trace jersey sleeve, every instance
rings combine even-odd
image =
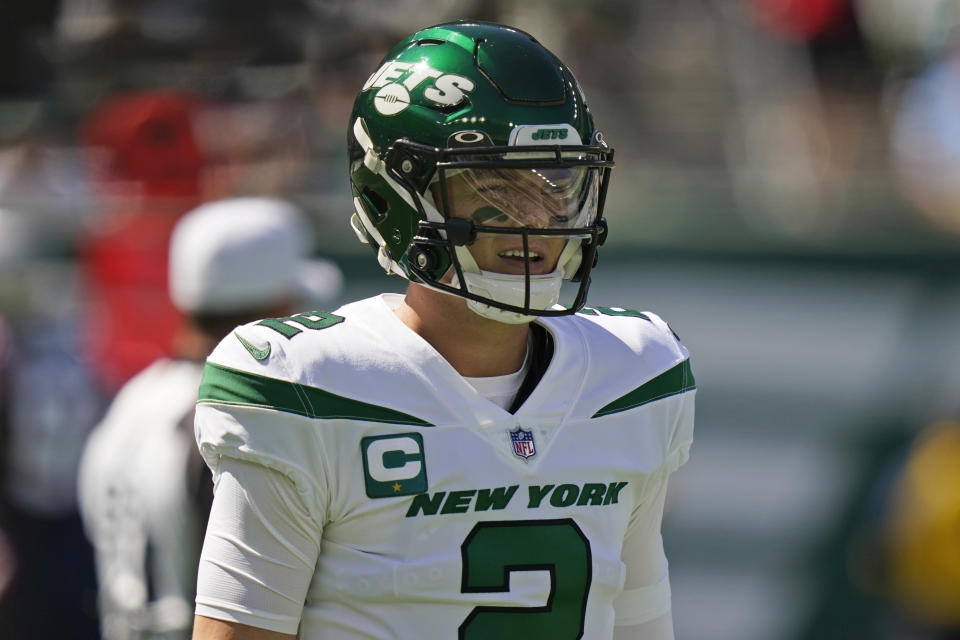
[[[658,617],[636,625],[622,626],[619,625],[615,627],[613,640],[675,640],[671,613],[669,611]]]
[[[666,322],[654,313],[604,307],[605,313],[590,315],[586,320],[603,328],[605,333],[594,332],[591,338],[600,361],[615,363],[615,366],[603,367],[594,372],[594,387],[599,391],[593,419],[636,411],[650,411],[653,415],[659,459],[653,482],[658,482],[687,462],[693,438],[695,381],[689,352]]]
[[[317,526],[322,526],[326,518],[328,499],[327,459],[323,444],[306,410],[298,411],[298,406],[305,402],[301,388],[289,374],[282,339],[276,339],[276,332],[254,325],[245,325],[226,337],[208,358],[200,387],[194,426],[197,443],[202,456],[212,472],[215,485],[219,480],[223,460],[232,459],[255,463],[282,474],[290,480]],[[261,359],[254,358],[247,345],[270,346],[269,355]]]
[[[315,526],[290,479],[279,472],[251,462],[229,458],[222,461],[198,571],[196,605],[197,614],[288,634],[296,634],[306,595],[319,553],[322,530]]]
[[[696,382],[689,352],[673,329],[659,315],[649,312],[643,312],[658,330],[660,339],[673,354],[676,362],[664,375],[671,377],[672,381],[668,388],[677,395],[677,407],[670,426],[669,437],[664,468],[666,474],[672,473],[688,461],[693,438],[694,427]]]
[[[693,440],[695,406],[694,401],[694,394],[692,390],[685,393],[679,400],[679,406],[670,435],[665,466],[665,470],[668,474],[673,472],[688,461]]]
[[[665,479],[647,498],[634,509],[624,542],[621,558],[626,570],[624,589],[614,604],[616,626],[629,626],[645,623],[669,614],[671,607],[671,596],[668,567],[661,536],[661,527],[667,484]]]
[[[598,414],[637,410],[643,412],[655,435],[646,442],[659,451],[656,470],[651,473],[630,516],[621,554],[626,573],[623,590],[614,603],[616,640],[629,638],[673,639],[671,593],[668,562],[663,547],[661,528],[669,476],[688,461],[693,438],[696,383],[688,351],[676,334],[662,318],[650,311],[636,312],[613,309],[613,317],[596,318],[631,348],[636,358],[634,370],[644,372],[636,382],[626,382],[620,387],[622,395],[605,406]]]
[[[327,459],[324,446],[304,405],[306,400],[296,378],[288,372],[294,367],[288,360],[284,338],[268,328],[251,324],[238,328],[218,345],[206,362],[193,426],[199,449],[214,478],[214,498],[198,571],[197,614],[288,634],[296,633],[309,585],[315,570],[328,503]]]

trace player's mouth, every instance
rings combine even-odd
[[[544,254],[536,250],[532,250],[525,254],[522,249],[509,249],[498,252],[497,256],[509,267],[509,272],[520,274],[524,273],[525,269],[524,263],[529,260],[531,274],[541,274],[547,271],[548,264],[546,266]]]

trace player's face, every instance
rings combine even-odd
[[[567,205],[543,187],[545,176],[530,170],[473,170],[446,178],[449,216],[472,220],[478,226],[539,229],[564,228],[567,224]],[[566,240],[563,236],[528,235],[528,253],[524,254],[523,237],[519,234],[487,233],[479,232],[476,240],[469,248],[479,267],[484,270],[509,274],[524,274],[526,260],[529,256],[530,275],[549,274],[555,269]]]

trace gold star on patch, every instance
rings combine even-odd
[[[399,492],[401,489],[402,488],[400,484],[396,482],[395,483],[392,487],[394,491],[395,492]]]

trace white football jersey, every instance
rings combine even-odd
[[[553,337],[554,353],[545,374],[520,408],[513,415],[481,395],[431,347],[393,315],[400,296],[388,294],[344,306],[334,313],[305,314],[247,324],[228,336],[209,357],[200,389],[196,428],[199,445],[216,478],[221,456],[253,461],[282,472],[293,482],[322,535],[320,554],[300,620],[299,637],[350,640],[361,638],[613,638],[614,601],[624,588],[625,571],[620,552],[634,512],[687,457],[692,438],[694,382],[686,351],[667,325],[653,313],[598,307],[571,316],[536,320]]]

